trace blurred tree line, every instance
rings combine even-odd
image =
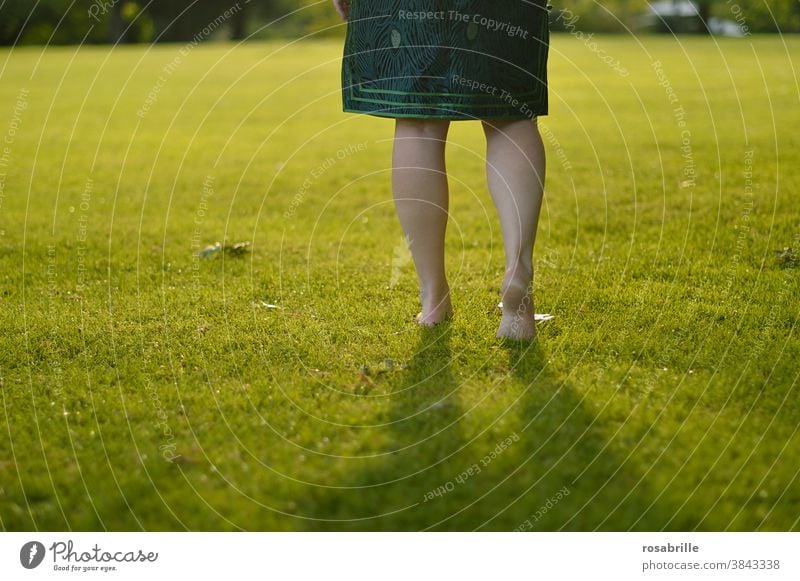
[[[590,32],[624,32],[638,29],[644,20],[642,17],[650,12],[650,7],[659,4],[681,4],[679,0],[653,1],[641,0],[551,0],[553,6],[552,29],[557,30],[571,30],[578,21],[578,28]],[[702,20],[699,32],[708,32],[703,24],[714,18],[726,19],[737,23],[754,33],[769,33],[780,32],[785,33],[800,32],[800,0],[769,0],[769,4],[764,0],[693,0]],[[573,26],[564,26],[565,15],[576,14],[578,19],[573,19]],[[655,29],[666,32],[671,25],[663,26],[664,22],[659,22]]]
[[[0,0],[0,44],[56,44],[121,42],[126,43],[149,42],[184,42],[214,38],[242,39],[247,37],[262,38],[279,36],[294,37],[310,34],[334,34],[343,27],[330,1],[310,0],[38,0]]]
[[[329,0],[167,0],[0,0],[0,44],[92,43],[183,42],[213,38],[233,39],[333,35],[342,34],[344,30]],[[553,29],[607,32],[621,32],[636,27],[650,7],[646,0],[553,0]],[[800,2],[796,0],[770,0],[769,6],[762,0],[695,0],[705,20],[713,16],[735,20],[745,20],[750,32],[800,32]]]

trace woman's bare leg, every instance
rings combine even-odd
[[[449,122],[438,120],[412,119],[397,119],[393,155],[393,168],[392,183],[396,210],[414,261],[419,282],[422,311],[416,319],[421,325],[429,326],[441,322],[452,313],[449,289],[445,272],[444,242],[448,215],[448,186],[445,162],[445,148]]]
[[[498,212],[504,244],[506,259],[506,268],[501,290],[503,313],[497,336],[515,339],[535,339],[533,288],[533,266],[532,257],[543,194],[546,164],[544,147],[535,120],[488,120],[483,122],[487,143],[487,179],[490,192]]]

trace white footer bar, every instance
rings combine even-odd
[[[172,576],[202,575],[203,580],[215,575],[240,575],[268,579],[318,579],[326,581],[353,581],[455,579],[459,581],[495,579],[683,579],[800,580],[800,533],[314,533],[4,533],[0,535],[0,579],[165,579]]]

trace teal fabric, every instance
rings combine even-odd
[[[343,110],[388,117],[411,117],[447,119],[528,118],[548,114],[547,63],[549,48],[549,8],[544,0],[351,0],[351,8],[344,48],[342,71]]]

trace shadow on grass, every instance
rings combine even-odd
[[[386,443],[384,453],[361,462],[361,467],[355,470],[349,482],[337,489],[316,489],[309,503],[315,510],[318,521],[304,521],[308,530],[414,530],[420,527],[419,515],[427,493],[452,478],[450,458],[464,445],[459,420],[462,413],[458,398],[459,385],[453,374],[452,325],[447,322],[430,329],[419,328],[418,342],[405,370],[389,381],[390,402],[388,406],[386,424],[381,435]]]
[[[655,497],[608,441],[613,434],[584,403],[581,393],[552,372],[540,344],[504,344],[489,363],[506,371],[498,380],[485,387],[460,374],[450,346],[453,330],[449,325],[421,331],[419,343],[406,373],[393,381],[388,430],[390,454],[378,455],[354,473],[343,488],[317,491],[309,503],[320,520],[304,522],[309,530],[542,530],[654,530],[669,520],[672,512],[661,504],[651,505]]]
[[[587,404],[587,390],[579,390],[552,370],[547,356],[538,341],[530,345],[509,342],[504,346],[509,362],[511,382],[517,382],[523,391],[516,405],[521,440],[519,453],[499,485],[481,501],[484,507],[474,511],[465,524],[470,528],[485,530],[550,531],[566,530],[585,531],[600,530],[657,529],[671,517],[673,511],[653,502],[656,496],[649,490],[640,473],[616,450],[612,431],[601,416]]]

